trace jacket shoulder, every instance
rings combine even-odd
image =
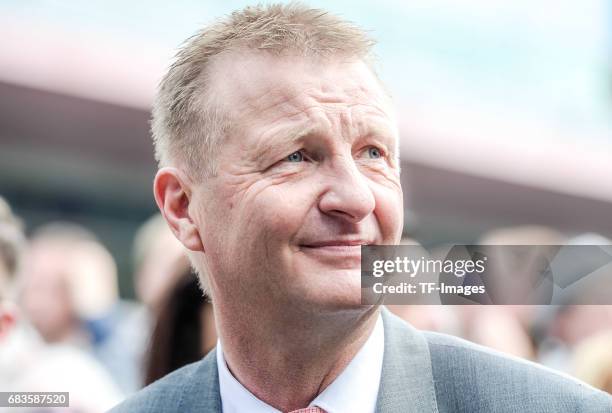
[[[437,401],[440,411],[467,412],[513,412],[518,411],[541,412],[612,412],[612,397],[582,382],[567,375],[526,360],[510,356],[458,338],[438,333],[423,332],[429,347]]]
[[[206,357],[201,360],[183,367],[152,383],[128,398],[120,404],[110,410],[110,413],[165,413],[176,412],[185,413],[194,411],[219,412],[222,408],[218,388],[218,374],[216,362],[216,349],[213,349]]]
[[[185,388],[191,381],[201,361],[183,367],[156,381],[137,392],[109,411],[115,413],[140,412],[145,413],[177,411],[182,399]]]

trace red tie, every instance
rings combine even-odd
[[[324,410],[319,407],[313,406],[315,407],[309,407],[291,411],[287,413],[326,413]]]

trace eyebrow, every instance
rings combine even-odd
[[[254,152],[257,160],[265,159],[265,154],[276,148],[284,148],[289,147],[309,136],[316,134],[321,134],[324,132],[320,125],[298,124],[292,127],[280,128],[278,131],[260,136],[260,140],[256,143],[256,148]],[[368,137],[375,136],[381,137],[380,142],[385,145],[390,156],[397,159],[399,139],[393,139],[393,130],[375,123],[368,125],[363,133],[356,137],[356,140],[364,139]]]
[[[380,137],[381,143],[384,143],[390,155],[397,158],[399,147],[399,136],[393,136],[395,135],[393,130],[381,125],[377,123],[367,125],[365,133],[360,135],[358,139],[361,139],[372,136]]]
[[[321,131],[321,127],[317,126],[301,124],[298,124],[294,126],[286,128],[281,128],[277,131],[260,136],[260,138],[256,145],[254,152],[257,160],[265,156],[266,153],[277,147],[286,147],[292,145],[306,137]]]

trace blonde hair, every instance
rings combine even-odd
[[[156,158],[160,166],[180,165],[195,179],[216,175],[214,149],[228,132],[230,122],[212,96],[209,69],[216,56],[240,50],[249,50],[270,53],[277,56],[295,54],[307,57],[353,57],[371,64],[373,40],[361,29],[349,22],[321,10],[309,8],[299,3],[250,6],[234,12],[202,30],[187,40],[177,54],[175,60],[161,82],[153,105],[151,126]]]

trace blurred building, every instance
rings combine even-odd
[[[543,224],[571,234],[595,232],[612,238],[612,104],[609,92],[611,9],[610,0],[588,0],[580,2],[524,1],[389,1],[382,2],[309,2],[348,17],[371,30],[379,41],[380,75],[393,93],[398,107],[406,214],[405,233],[426,245],[447,242],[471,242],[490,228],[523,224]],[[31,229],[49,220],[72,220],[90,227],[111,250],[119,265],[122,293],[133,294],[129,246],[137,226],[155,211],[151,188],[155,169],[148,125],[149,107],[156,85],[177,45],[204,23],[247,2],[188,1],[172,6],[158,0],[142,4],[119,2],[25,2],[14,0],[0,3],[0,189]]]

